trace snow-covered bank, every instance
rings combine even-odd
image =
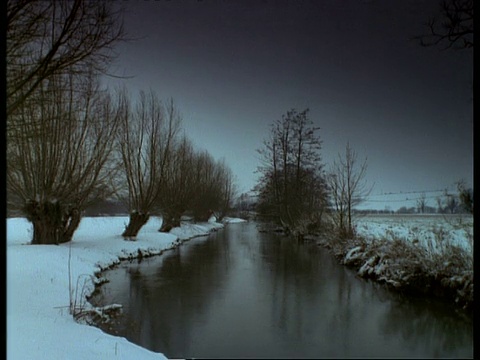
[[[15,218],[7,219],[7,359],[143,359],[166,359],[163,354],[150,351],[129,342],[125,339],[107,334],[96,327],[77,323],[69,311],[70,298],[69,287],[77,297],[77,303],[85,309],[93,309],[84,297],[92,294],[99,279],[95,275],[125,259],[160,254],[167,249],[173,248],[185,240],[196,236],[207,235],[225,225],[213,221],[199,224],[186,223],[167,234],[158,232],[161,224],[161,219],[153,218],[140,230],[136,241],[125,241],[120,235],[128,221],[128,217],[96,217],[83,219],[71,243],[59,245],[28,245],[31,239],[32,231],[31,225],[25,218]],[[224,223],[239,221],[233,219]]]
[[[222,221],[222,223],[227,224],[235,223],[239,223],[246,222],[246,220],[239,218],[224,217]]]
[[[391,216],[365,217],[357,222],[355,239],[339,239],[332,235],[326,237],[318,243],[330,249],[340,262],[356,269],[359,276],[381,282],[406,293],[432,295],[444,298],[468,310],[473,306],[473,216],[453,216],[449,217],[435,216]]]

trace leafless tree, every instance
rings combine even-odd
[[[425,213],[427,200],[426,199],[426,194],[424,193],[423,192],[417,200],[417,209],[419,213]]]
[[[473,190],[472,188],[468,188],[466,184],[466,181],[462,179],[457,182],[457,188],[459,195],[459,199],[462,206],[464,210],[471,214],[475,213],[474,212],[474,201]]]
[[[217,167],[214,158],[205,150],[196,153],[193,170],[194,178],[194,197],[193,197],[190,209],[193,213],[195,221],[207,221],[212,216],[219,205],[220,201],[221,184]]]
[[[437,196],[436,200],[437,204],[437,212],[441,214],[445,213],[446,209],[446,208],[443,204],[443,200],[441,196]]]
[[[173,153],[173,157],[167,168],[167,175],[165,180],[160,188],[159,202],[157,206],[162,216],[162,225],[159,231],[168,232],[174,227],[180,226],[181,217],[191,206],[194,195],[195,187],[193,169],[195,153],[191,141],[184,135],[176,144]]]
[[[94,200],[107,196],[110,190],[110,180],[115,169],[110,162],[119,120],[118,112],[108,93],[100,91],[95,76],[80,78],[71,75],[56,75],[49,78],[38,86],[35,95],[36,101],[21,107],[21,111],[17,114],[18,120],[17,125],[11,129],[14,140],[7,141],[8,162],[7,167],[7,196],[9,206],[19,209],[33,224],[33,244],[52,244],[70,241],[81,219],[81,212]],[[21,136],[25,133],[37,134],[30,137]]]
[[[328,177],[328,182],[333,208],[333,219],[337,228],[342,236],[349,236],[353,235],[352,211],[356,205],[360,204],[371,191],[374,185],[368,187],[365,179],[367,168],[367,158],[360,164],[358,164],[357,154],[350,146],[347,142],[345,156],[338,154],[338,159],[333,162]]]
[[[122,21],[112,2],[87,0],[58,0],[46,1],[24,0],[7,0],[6,39],[7,86],[6,91],[7,119],[7,187],[9,208],[16,207],[32,221],[34,230],[32,243],[47,244],[69,241],[79,223],[82,210],[96,197],[100,198],[110,191],[109,180],[114,169],[110,164],[111,149],[118,118],[114,104],[107,94],[101,92],[96,78],[99,72],[105,72],[107,66],[114,58],[113,45],[124,38]]]
[[[292,109],[272,124],[270,135],[264,142],[263,148],[258,149],[263,164],[257,169],[261,176],[260,180],[256,187],[259,195],[258,211],[263,215],[269,217],[283,226],[286,231],[298,232],[305,221],[322,213],[323,209],[326,205],[326,194],[320,154],[321,142],[317,132],[319,128],[314,126],[312,121],[308,117],[308,109],[301,112]]]
[[[232,209],[233,205],[234,198],[236,195],[236,186],[234,177],[233,173],[224,160],[222,160],[216,163],[217,170],[219,174],[219,184],[220,200],[217,208],[215,214],[217,221],[221,221],[228,213]]]
[[[125,38],[120,10],[115,10],[114,2],[101,0],[55,0],[47,1],[25,0],[7,0],[6,35],[7,83],[6,93],[7,103],[7,120],[19,111],[21,106],[30,98],[46,79],[50,79],[54,75],[60,75],[68,73],[72,75],[88,74],[92,71],[99,72],[104,72],[111,61],[115,56],[114,45],[119,41]],[[8,121],[7,126],[7,131],[16,124]]]
[[[449,211],[450,214],[452,214],[456,212],[458,208],[459,204],[459,202],[457,198],[454,194],[451,194],[446,192],[445,194],[446,204],[445,209]]]
[[[125,175],[127,193],[122,196],[130,212],[130,220],[122,235],[127,238],[135,238],[143,225],[149,220],[151,213],[158,204],[160,191],[166,180],[166,175],[172,159],[175,139],[180,128],[180,117],[172,100],[166,106],[162,105],[156,94],[152,90],[148,94],[142,91],[134,109],[130,109],[128,94],[123,90],[122,97],[122,115],[121,128],[119,132],[118,145],[123,170]]]
[[[451,48],[460,49],[466,49],[473,48],[474,44],[473,39],[473,22],[474,18],[473,11],[473,0],[446,0],[441,2],[440,9],[440,14],[429,19],[426,25],[429,29],[427,34],[415,37],[423,46],[444,45],[443,49]]]
[[[181,216],[188,211],[192,213],[195,221],[206,221],[213,215],[217,216],[217,221],[224,217],[231,207],[235,191],[235,185],[232,172],[224,160],[216,162],[212,156],[206,150],[196,151],[187,137],[183,136],[176,144],[165,181],[161,184],[158,207],[163,219],[162,225],[159,231],[166,232],[170,231],[173,227],[180,226]]]
[[[456,194],[451,193],[446,189],[445,188],[443,196],[438,196],[437,198],[437,202],[438,212],[443,214],[448,213],[452,214],[456,212],[457,211],[460,204],[459,197],[458,198]]]

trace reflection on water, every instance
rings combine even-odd
[[[142,346],[175,358],[208,357],[330,358],[337,357],[473,357],[473,321],[471,317],[456,313],[448,306],[436,301],[421,299],[407,299],[384,288],[355,277],[353,272],[338,264],[327,251],[312,244],[300,244],[275,234],[259,233],[253,223],[230,225],[206,238],[193,239],[176,249],[157,258],[150,258],[140,263],[132,263],[104,274],[111,282],[102,286],[98,295],[90,301],[101,304],[118,303],[124,304],[124,315],[112,331]]]

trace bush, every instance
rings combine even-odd
[[[333,229],[321,244],[329,248],[333,253],[343,264],[356,269],[359,276],[384,283],[397,290],[410,294],[431,295],[445,298],[467,309],[473,305],[473,257],[471,253],[464,249],[445,241],[438,252],[397,238],[368,241],[364,238],[356,236],[352,237],[342,236]]]

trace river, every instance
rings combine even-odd
[[[111,324],[102,327],[105,331],[124,337],[141,346],[164,354],[170,358],[310,358],[392,357],[399,358],[473,357],[473,318],[436,299],[406,297],[386,289],[381,285],[356,277],[355,272],[339,264],[327,250],[312,243],[298,244],[283,235],[259,232],[254,222],[229,225],[207,237],[195,238],[160,256],[125,263],[102,274],[110,281],[101,286],[89,302],[98,305],[121,303],[124,307],[124,314]]]

